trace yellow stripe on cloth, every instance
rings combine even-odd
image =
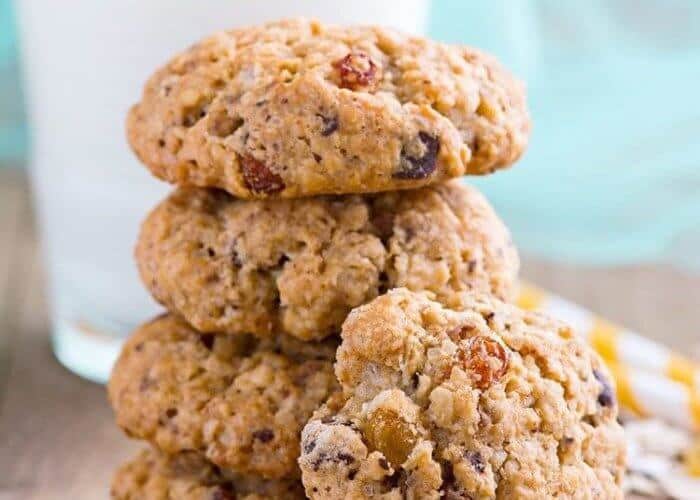
[[[608,362],[615,363],[619,361],[618,350],[618,345],[619,329],[610,323],[601,319],[596,318],[588,336],[590,344],[598,354]]]
[[[671,355],[666,367],[666,373],[670,379],[677,381],[691,388],[695,387],[696,368],[695,364],[682,356],[676,355]]]
[[[520,288],[520,292],[516,302],[517,306],[525,310],[531,311],[538,310],[544,302],[546,295],[543,291],[529,285],[521,284]]]
[[[692,389],[689,389],[689,399],[690,411],[694,426],[695,426],[696,430],[700,430],[700,394],[696,391]]]
[[[622,406],[639,416],[645,416],[647,413],[639,402],[633,390],[630,379],[629,374],[625,368],[615,363],[607,363],[609,369],[615,381],[617,397],[620,404]]]

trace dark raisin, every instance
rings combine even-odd
[[[401,153],[399,170],[393,173],[393,177],[398,179],[409,180],[416,180],[426,178],[435,171],[440,145],[439,139],[430,135],[425,132],[418,133],[418,140],[421,152],[419,157],[415,149],[416,144],[412,144],[403,148]]]
[[[257,430],[252,433],[253,438],[265,443],[269,442],[274,439],[274,433],[271,429],[265,428],[263,429]]]
[[[351,470],[348,474],[348,480],[352,481],[356,477],[358,470]]]
[[[321,135],[326,137],[338,130],[339,124],[337,117],[327,117],[321,114],[316,115],[322,120]]]
[[[316,153],[312,153],[312,155],[315,161],[319,164],[322,159],[322,156]]]
[[[307,454],[311,453],[314,449],[316,445],[316,441],[314,440],[304,444],[304,453]]]
[[[475,270],[477,265],[477,261],[473,259],[472,259],[468,261],[468,271],[469,273],[473,273]]]
[[[338,461],[343,462],[348,465],[354,462],[355,458],[351,455],[350,454],[341,452],[337,456]]]
[[[339,87],[354,90],[371,90],[375,89],[381,77],[378,66],[375,63],[365,52],[355,51],[348,54],[341,59],[333,63],[334,68],[339,72]]]
[[[167,418],[171,419],[178,415],[178,410],[175,408],[168,408],[165,413]]]
[[[207,255],[211,258],[215,257],[216,255],[216,253],[213,248],[209,247],[207,247]]]
[[[215,336],[212,334],[206,333],[208,334],[202,334],[200,335],[200,339],[202,343],[208,350],[212,350],[214,344]]]
[[[485,470],[485,464],[482,455],[477,451],[465,451],[465,457],[469,462],[476,472],[482,474]]]
[[[328,455],[324,452],[320,452],[322,453],[319,453],[317,458],[313,461],[312,466],[314,471],[318,471],[323,463],[327,461]]]
[[[597,370],[593,370],[593,373],[596,379],[601,383],[602,389],[598,396],[597,400],[599,404],[603,407],[613,407],[615,404],[615,396],[614,392],[610,383],[607,379],[601,372]]]
[[[250,156],[247,155],[240,158],[241,171],[243,176],[246,187],[252,191],[258,193],[264,193],[269,194],[278,192],[284,189],[285,185],[281,177],[277,174],[273,172],[263,163]]]

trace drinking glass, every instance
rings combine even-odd
[[[53,346],[58,359],[69,369],[90,380],[105,382],[123,338],[137,325],[155,314],[159,309],[141,286],[131,255],[139,224],[149,209],[165,195],[169,187],[154,180],[136,160],[125,142],[124,121],[129,106],[139,98],[141,86],[149,75],[168,58],[210,32],[290,16],[316,17],[326,22],[386,24],[410,32],[421,32],[427,19],[428,0],[345,1],[340,9],[335,2],[308,0],[289,2],[282,0],[258,0],[251,2],[208,0],[104,0],[73,0],[69,4],[46,0],[16,0],[31,136],[30,170],[49,281]]]

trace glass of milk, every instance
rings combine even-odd
[[[209,0],[128,0],[112,1],[74,0],[67,6],[50,0],[15,1],[32,141],[30,168],[45,259],[49,277],[53,346],[58,359],[69,369],[86,378],[104,383],[122,342],[133,329],[160,310],[141,286],[132,256],[139,223],[170,188],[154,179],[132,154],[125,140],[124,122],[128,107],[140,97],[141,87],[149,75],[168,58],[213,31],[262,22],[288,16],[305,16],[342,24],[383,24],[411,32],[422,32],[427,20],[428,0],[353,1],[343,3],[342,9],[334,2],[311,0],[288,2],[281,0],[259,0],[252,2]]]

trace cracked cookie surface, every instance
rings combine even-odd
[[[336,373],[344,391],[335,395],[312,418],[302,431],[302,454],[299,461],[307,495],[312,498],[530,499],[563,498],[622,499],[621,486],[625,452],[623,431],[616,419],[618,409],[609,375],[598,356],[575,336],[569,327],[559,322],[503,303],[487,295],[464,293],[459,307],[447,308],[418,293],[398,288],[353,311],[343,325],[342,342],[337,354]]]
[[[317,339],[337,332],[349,311],[391,288],[403,286],[416,290],[431,290],[446,304],[456,292],[471,289],[485,290],[507,300],[513,297],[519,262],[508,231],[481,193],[455,180],[442,185],[426,187],[419,190],[346,197],[319,197],[310,199],[241,201],[222,192],[188,187],[177,190],[151,213],[143,225],[135,253],[143,282],[156,299],[203,332],[246,332],[266,336],[282,331],[305,340]]]
[[[171,454],[191,450],[220,467],[242,474],[253,474],[268,478],[298,477],[299,436],[301,429],[311,415],[337,386],[332,367],[337,342],[333,338],[323,343],[305,343],[284,335],[278,335],[273,339],[261,340],[249,335],[214,335],[198,333],[177,316],[165,315],[142,326],[128,339],[113,369],[108,388],[118,425],[131,437],[147,440],[162,451]]]
[[[320,194],[350,194],[414,188],[466,174],[485,174],[514,163],[526,147],[530,128],[523,86],[489,55],[468,47],[452,46],[378,27],[338,27],[298,18],[213,34],[172,59],[146,82],[140,102],[133,106],[127,118],[127,138],[138,157],[157,176],[172,183],[221,188],[240,198],[296,197]]]
[[[122,465],[114,475],[110,492],[112,500],[289,500],[305,498],[301,484],[298,480],[265,480],[253,477],[230,474],[187,454],[168,456],[151,449],[145,449],[134,458]]]

